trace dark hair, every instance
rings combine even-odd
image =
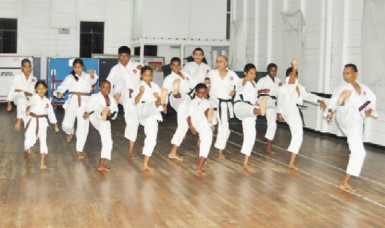
[[[267,72],[268,72],[272,69],[270,68],[274,68],[274,66],[277,70],[278,69],[277,65],[274,63],[269,63],[267,67]]]
[[[249,63],[245,65],[244,70],[245,73],[249,72],[251,69],[256,69],[255,65],[251,63]]]
[[[47,90],[48,88],[48,87],[46,83],[44,82],[46,81],[40,80],[38,81],[37,81],[34,88],[36,89],[39,85],[43,85]]]
[[[352,68],[354,72],[358,72],[357,66],[354,64],[351,63],[347,64],[344,66],[345,68],[350,67]]]
[[[193,55],[196,53],[194,52],[201,51],[204,56],[204,52],[202,48],[198,47],[199,48],[195,48],[193,51]]]
[[[288,69],[287,67],[286,73],[286,77],[290,76],[290,74],[293,70],[292,66],[291,68],[290,66]]]
[[[143,66],[141,69],[141,75],[145,73],[144,72],[148,70],[152,72],[151,73],[153,72],[152,68],[146,65],[147,66]]]
[[[195,90],[196,92],[201,89],[206,89],[207,91],[207,87],[206,84],[202,83],[199,83],[195,86]]]
[[[177,57],[173,57],[172,59],[171,57],[170,66],[173,62],[177,62],[181,63],[181,59]]]
[[[125,46],[121,46],[120,48],[119,46],[118,53],[119,54],[126,54],[131,55],[131,49],[129,47]]]
[[[207,77],[203,80],[210,80],[211,81],[210,77]]]
[[[100,81],[99,82],[99,87],[103,86],[101,85],[106,83],[110,85],[112,84],[107,80],[102,80]]]
[[[72,66],[74,67],[76,64],[79,64],[83,66],[84,68],[84,63],[82,59],[78,58],[76,58],[73,62]],[[77,82],[79,78],[77,77],[74,70],[73,71],[72,69],[71,74],[75,79]]]
[[[29,63],[31,66],[31,61],[29,59],[25,58],[21,61],[21,65],[22,67],[25,63]]]

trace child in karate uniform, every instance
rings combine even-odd
[[[83,151],[86,140],[88,135],[89,127],[89,120],[83,118],[83,115],[87,106],[90,95],[91,90],[93,85],[97,82],[98,78],[94,71],[90,69],[87,73],[83,72],[84,68],[84,62],[78,58],[73,61],[73,70],[64,80],[54,93],[57,98],[61,99],[66,91],[69,91],[70,96],[63,106],[65,110],[64,118],[62,124],[63,131],[67,134],[67,142],[71,142],[74,132],[74,126],[75,120],[77,120],[76,143],[77,159],[84,159]]]
[[[97,170],[100,171],[110,171],[111,169],[105,165],[105,160],[111,160],[111,152],[113,147],[113,143],[111,133],[111,125],[110,120],[116,119],[118,112],[118,108],[116,102],[110,94],[111,89],[111,85],[109,81],[101,81],[99,84],[99,93],[93,94],[90,98],[87,106],[86,111],[83,116],[84,120],[89,118],[92,124],[98,131],[101,137],[102,148],[101,151],[101,156]]]
[[[291,153],[289,168],[294,170],[298,170],[298,168],[295,164],[295,158],[299,151],[303,141],[303,120],[301,116],[300,111],[297,105],[302,105],[304,100],[317,104],[319,104],[323,110],[327,107],[323,100],[319,97],[315,95],[308,93],[304,87],[298,83],[297,77],[298,75],[298,62],[295,58],[292,61],[292,67],[287,70],[286,84],[282,85],[279,89],[278,93],[277,110],[277,117],[280,122],[285,121],[289,126],[291,134],[291,141],[287,151]]]
[[[122,105],[124,109],[124,116],[126,124],[125,132],[125,136],[128,140],[129,151],[129,155],[132,160],[135,160],[136,158],[134,154],[134,147],[137,135],[139,124],[138,119],[137,121],[136,111],[134,103],[134,99],[132,95],[133,91],[137,88],[140,82],[140,71],[142,66],[139,62],[130,61],[131,57],[131,49],[126,46],[121,46],[118,50],[118,57],[119,63],[112,68],[107,78],[107,80],[111,82],[113,96],[116,102],[117,103]]]
[[[210,68],[207,64],[203,62],[204,56],[204,52],[202,48],[195,48],[193,52],[192,56],[194,60],[193,62],[187,62],[184,66],[182,71],[193,77],[196,83],[204,83],[204,81],[208,74],[210,70]]]
[[[31,149],[35,144],[38,138],[40,142],[40,152],[41,156],[40,163],[40,169],[46,169],[45,161],[45,157],[48,153],[48,149],[46,141],[47,135],[47,128],[49,125],[47,119],[47,117],[52,124],[54,124],[55,132],[59,132],[59,126],[58,128],[56,117],[49,99],[44,96],[47,92],[48,88],[44,81],[38,81],[35,85],[36,94],[31,97],[27,103],[26,112],[25,110],[27,116],[25,122],[26,122],[24,147],[26,155],[30,155],[32,153]]]
[[[256,119],[257,115],[265,116],[266,105],[267,97],[262,97],[257,103],[257,97],[258,95],[255,80],[257,70],[254,64],[247,64],[244,68],[244,74],[245,76],[243,80],[237,88],[237,93],[235,98],[234,111],[236,117],[242,121],[243,135],[243,142],[241,152],[244,156],[244,160],[243,165],[245,170],[251,172],[251,169],[248,164],[248,161],[255,142],[257,132],[256,131]]]
[[[181,70],[181,60],[176,57],[171,59],[170,67],[173,72],[165,78],[162,88],[169,94],[168,99],[172,108],[176,110],[177,114],[177,128],[175,133],[171,141],[172,148],[167,158],[175,160],[182,161],[184,160],[181,157],[177,155],[177,151],[183,140],[187,132],[188,128],[187,119],[187,115],[189,108],[189,104],[191,100],[190,94],[191,95],[196,85],[196,81],[192,77]]]
[[[33,94],[35,94],[35,90],[34,88],[37,81],[36,77],[31,75],[32,69],[31,63],[29,59],[23,59],[21,63],[21,69],[22,73],[16,75],[9,90],[7,100],[8,103],[7,108],[8,112],[12,111],[12,101],[16,105],[17,109],[17,120],[15,126],[15,130],[20,131],[22,121],[25,117],[26,104]]]
[[[232,71],[227,68],[227,58],[221,55],[216,58],[216,65],[217,69],[209,71],[209,77],[211,82],[210,95],[210,100],[215,104],[216,112],[215,116],[218,123],[218,127],[217,138],[214,146],[218,149],[218,155],[219,159],[224,159],[223,151],[226,147],[227,141],[230,135],[229,123],[229,119],[234,118],[233,112],[233,108],[232,99],[235,94],[235,88],[238,84],[240,80],[236,73]]]
[[[199,159],[197,167],[197,175],[201,177],[206,175],[202,170],[205,160],[206,160],[211,148],[213,134],[211,130],[211,121],[213,113],[213,109],[209,100],[207,100],[207,87],[204,83],[199,83],[195,88],[195,98],[191,102],[189,106],[189,111],[188,115],[187,120],[190,130],[193,135],[199,134]]]
[[[144,160],[142,168],[142,171],[153,171],[154,169],[147,164],[152,154],[156,144],[158,131],[158,122],[163,121],[161,111],[166,111],[165,100],[166,100],[167,92],[164,91],[162,92],[158,85],[152,81],[153,76],[153,72],[151,68],[145,65],[141,70],[141,76],[142,80],[137,88],[134,92],[135,102],[137,112],[137,116],[140,124],[144,127],[145,136],[146,136],[143,149]]]
[[[353,64],[347,64],[344,68],[343,75],[345,83],[336,88],[328,104],[327,111],[324,112],[324,116],[326,116],[329,121],[333,119],[333,113],[336,112],[336,118],[338,126],[347,137],[350,152],[349,161],[347,166],[346,173],[341,182],[340,187],[342,190],[353,191],[357,191],[349,183],[351,176],[359,176],[365,159],[366,153],[363,143],[363,130],[365,118],[371,116],[375,118],[379,115],[375,112],[376,106],[376,95],[365,85],[356,81],[358,74],[357,66]]]

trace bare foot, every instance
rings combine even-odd
[[[31,149],[28,149],[24,151],[24,155],[27,156],[29,156],[33,154]]]
[[[151,172],[155,170],[149,166],[142,166],[142,170],[141,168],[142,172],[150,171],[148,172]]]
[[[351,95],[352,91],[348,90],[343,90],[345,91],[342,91],[337,101],[337,104],[340,106],[344,105],[345,102],[347,98],[349,98]]]
[[[225,158],[224,154],[221,152],[218,154],[218,159],[220,160],[224,160]]]
[[[270,149],[268,150],[267,148],[266,153],[268,155],[273,155],[276,153],[272,150]]]
[[[345,183],[341,183],[340,185],[340,189],[345,191],[356,192],[356,189],[351,186],[347,183],[343,184]]]
[[[171,154],[171,152],[168,156],[168,158],[172,160],[183,161],[183,158],[177,155]]]
[[[289,169],[291,169],[295,171],[299,170],[299,168],[294,164],[290,164],[288,165]]]
[[[43,164],[41,164],[40,167],[41,170],[45,170],[46,168],[47,167]]]
[[[137,159],[137,158],[133,153],[132,155],[130,152],[129,157],[131,161],[136,161]]]
[[[252,169],[248,164],[244,164],[244,166],[243,166],[245,171],[251,173],[252,173]]]
[[[77,152],[77,159],[80,160],[84,159],[84,156],[82,152]]]
[[[16,123],[14,127],[16,131],[20,132],[21,128],[21,119],[17,119]]]
[[[73,137],[73,134],[68,134],[66,137],[66,141],[68,142],[72,142],[71,141]]]
[[[196,172],[199,177],[203,177],[207,174],[202,170],[197,170]]]
[[[101,166],[96,169],[99,171],[101,171],[104,172],[102,171],[109,172],[111,171],[111,168],[105,166]]]

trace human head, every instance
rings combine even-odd
[[[194,62],[196,62],[198,64],[202,63],[204,56],[204,52],[202,48],[198,47],[199,48],[195,48],[193,52],[192,56],[194,60]]]
[[[37,81],[35,85],[34,89],[35,87],[35,92],[41,97],[45,96],[46,92],[47,94],[48,87],[46,83],[44,81],[40,80],[38,82]]]
[[[223,55],[219,55],[216,59],[216,67],[218,70],[222,70],[226,68],[227,68],[227,62],[228,64],[227,57]]]
[[[278,67],[277,66],[275,63],[272,63],[268,64],[267,68],[267,72],[270,77],[274,77],[276,76]]]
[[[356,81],[358,74],[358,70],[356,65],[351,63],[350,64],[346,64],[344,67],[343,76],[345,81],[349,83],[352,83]]]
[[[22,60],[21,63],[21,70],[24,74],[28,75],[32,72],[32,68],[31,61],[28,59],[26,58]]]
[[[244,74],[245,78],[252,79],[250,80],[255,80],[256,76],[257,69],[256,68],[254,64],[250,63],[249,63],[245,65],[244,70]]]
[[[111,90],[111,86],[110,82],[106,80],[103,80],[99,82],[99,90],[104,96],[108,96],[109,95]]]
[[[202,99],[207,97],[207,89],[208,89],[206,85],[202,83],[198,83],[195,88],[195,96]]]
[[[141,77],[144,82],[148,83],[152,81],[153,76],[153,72],[152,68],[151,68],[148,66],[143,66],[141,70]]]
[[[181,71],[181,59],[177,57],[173,57],[170,62],[170,68],[173,72],[178,73]]]
[[[292,66],[291,68],[290,66],[288,69],[287,67],[286,73],[286,77],[290,76],[290,74],[293,70]],[[296,77],[298,77],[298,70],[296,73]]]
[[[125,66],[127,65],[131,57],[131,49],[129,47],[125,46],[121,46],[118,50],[118,58],[120,63]]]
[[[73,73],[78,74],[76,75],[81,75],[84,69],[84,64],[82,59],[78,58],[76,58],[73,62],[72,64],[73,68]]]

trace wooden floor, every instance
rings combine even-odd
[[[232,131],[226,152],[227,160],[219,161],[216,157],[216,151],[212,150],[205,165],[208,174],[203,180],[194,175],[197,161],[195,146],[196,138],[189,134],[180,150],[186,160],[181,163],[168,160],[167,155],[170,148],[170,141],[175,128],[175,117],[168,117],[160,125],[156,149],[149,163],[157,170],[152,173],[141,173],[140,168],[143,159],[140,155],[143,144],[143,131],[141,127],[135,152],[141,157],[135,162],[128,161],[127,142],[123,137],[125,123],[121,115],[113,124],[114,148],[110,165],[113,170],[109,173],[101,173],[95,170],[100,154],[100,138],[98,132],[91,126],[85,150],[86,158],[82,161],[76,160],[74,154],[75,142],[67,143],[63,131],[55,135],[52,126],[49,130],[48,143],[47,171],[39,171],[38,145],[34,149],[36,155],[26,160],[23,156],[23,134],[13,131],[15,112],[5,113],[5,105],[0,105],[0,112],[0,227],[260,227],[385,227],[385,150],[367,148],[367,154],[361,178],[352,179],[352,185],[359,187],[355,195],[339,190],[338,185],[347,164],[349,152],[346,141],[305,131],[304,143],[298,157],[298,165],[301,171],[288,171],[286,164],[290,155],[284,150],[289,145],[290,136],[286,126],[279,126],[275,143],[276,156],[268,157],[264,155],[265,144],[263,138],[265,131],[265,123],[257,124],[258,134],[250,163],[254,170],[252,174],[245,173],[242,168],[242,156],[239,151],[242,141],[241,127],[238,123],[231,126]],[[57,110],[57,117],[61,122],[63,110]]]

